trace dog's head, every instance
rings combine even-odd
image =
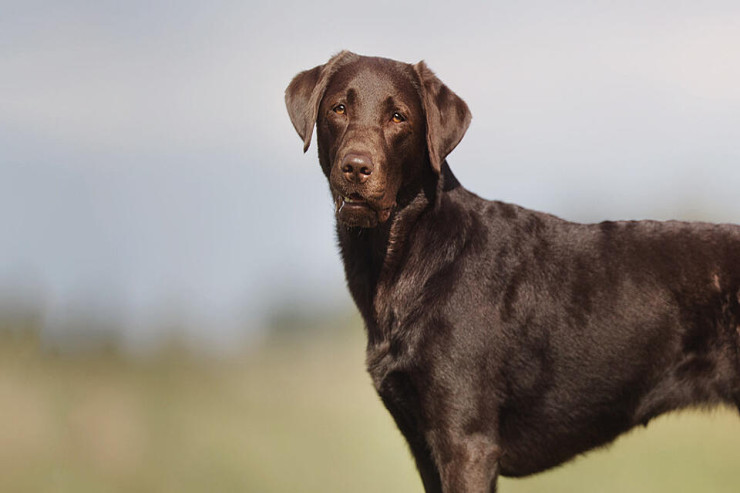
[[[292,123],[304,143],[304,152],[309,148],[314,125],[316,125],[320,164],[328,179],[335,202],[337,221],[351,227],[374,227],[387,221],[394,209],[419,190],[425,177],[439,176],[445,158],[461,140],[472,118],[467,105],[441,82],[423,62],[413,65],[382,58],[366,57],[343,51],[324,64],[298,74],[286,89],[286,103]]]

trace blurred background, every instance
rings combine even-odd
[[[423,491],[406,448],[364,374],[364,331],[346,290],[334,238],[331,200],[312,145],[305,155],[284,109],[283,91],[295,73],[322,63],[342,49],[414,62],[423,59],[472,109],[474,120],[466,137],[448,161],[462,183],[483,197],[513,202],[576,221],[649,218],[740,222],[740,4],[732,1],[683,2],[489,2],[476,5],[378,0],[362,5],[326,0],[312,2],[0,1],[0,491],[28,492],[231,491],[270,492]],[[530,479],[502,481],[501,491],[701,491],[735,492],[740,475],[740,422],[734,412],[668,416],[575,463]]]

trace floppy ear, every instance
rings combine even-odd
[[[422,103],[426,116],[427,136],[427,143],[431,165],[438,174],[446,157],[457,145],[463,137],[471,121],[472,116],[466,103],[439,80],[422,60],[413,67],[420,81]]]
[[[313,129],[317,119],[319,105],[331,76],[342,62],[355,55],[348,51],[343,51],[330,59],[327,63],[302,72],[294,77],[285,92],[285,100],[288,112],[292,123],[297,132],[304,142],[304,153],[309,147]]]

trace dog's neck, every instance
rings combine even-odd
[[[409,241],[413,227],[420,215],[433,208],[439,207],[441,194],[461,186],[444,161],[441,172],[423,180],[407,197],[400,198],[397,208],[386,222],[374,228],[347,227],[337,222],[337,234],[349,289],[356,304],[365,322],[368,332],[369,344],[383,337],[377,323],[378,317],[375,305],[379,292],[393,283],[399,266],[403,259],[407,241]]]
[[[391,224],[395,219],[395,212],[386,223],[370,229],[356,227],[350,228],[337,222],[337,234],[344,265],[349,290],[365,322],[370,338],[377,332],[373,305],[378,283],[388,252]]]

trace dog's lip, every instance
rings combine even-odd
[[[348,195],[341,195],[341,199],[347,204],[367,204],[367,200],[358,193],[352,193]]]
[[[338,214],[345,208],[371,208],[368,202],[358,194],[353,193],[347,194],[337,192],[335,198],[335,213]]]
[[[370,201],[359,193],[355,192],[343,192],[337,190],[335,193],[335,200],[337,212],[345,206],[352,206],[372,208]]]
[[[345,208],[357,210],[372,210],[377,214],[378,220],[382,223],[388,219],[392,211],[396,206],[395,202],[389,206],[362,195],[356,192],[348,192],[340,191],[335,189],[335,211],[337,215]]]

